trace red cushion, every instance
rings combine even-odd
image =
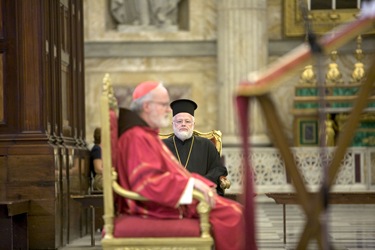
[[[200,237],[199,219],[187,219],[186,218],[177,220],[166,219],[148,218],[144,218],[136,216],[123,215],[117,217],[114,222],[114,237]]]
[[[110,110],[109,112],[110,116],[110,131],[111,147],[112,165],[114,166],[116,163],[117,147],[118,129],[118,125],[116,112],[114,110]]]

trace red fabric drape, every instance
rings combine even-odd
[[[236,99],[236,103],[241,135],[243,147],[244,156],[243,169],[243,190],[241,199],[244,206],[245,226],[245,242],[246,250],[257,250],[256,237],[255,214],[254,195],[255,197],[254,186],[254,177],[253,173],[252,168],[249,162],[249,153],[250,149],[248,141],[249,133],[248,112],[249,114],[249,98],[245,97],[238,96]]]
[[[110,129],[111,145],[111,149],[112,165],[116,164],[117,160],[117,150],[118,126],[117,115],[115,111],[111,109],[109,112],[110,118]]]

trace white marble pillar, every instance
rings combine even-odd
[[[250,72],[263,68],[266,64],[268,55],[267,16],[267,0],[218,0],[218,73],[219,105],[218,113],[220,129],[223,131],[223,143],[227,145],[238,145],[240,142],[238,134],[238,125],[234,101],[234,95],[236,87],[241,80],[245,80]],[[250,141],[255,145],[269,145],[269,139],[266,133],[266,128],[263,117],[257,103],[250,109],[250,132],[251,136]]]

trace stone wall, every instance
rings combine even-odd
[[[233,83],[226,82],[221,79],[219,69],[227,64],[218,60],[224,58],[231,59],[228,53],[221,58],[218,49],[219,30],[229,28],[238,29],[237,33],[231,30],[230,34],[240,34],[248,29],[243,26],[243,19],[239,20],[239,25],[231,23],[224,28],[219,25],[220,18],[219,13],[229,13],[229,9],[223,10],[218,8],[229,8],[227,4],[213,0],[180,0],[179,13],[183,20],[178,22],[179,27],[177,31],[171,31],[167,29],[156,29],[152,27],[134,27],[129,30],[119,30],[110,10],[110,0],[84,0],[85,32],[86,136],[91,143],[92,134],[95,127],[100,125],[98,113],[102,79],[105,73],[110,73],[115,90],[121,106],[128,106],[133,88],[142,80],[158,80],[163,81],[170,91],[172,100],[179,98],[192,98],[200,105],[196,113],[196,129],[203,131],[218,129],[224,131],[223,139],[224,153],[227,157],[227,166],[238,167],[238,162],[232,159],[241,159],[241,148],[239,143],[233,143],[228,139],[226,130],[235,133],[231,128],[237,125],[230,115],[233,111],[229,104],[230,100],[219,99],[220,92],[233,89]],[[260,49],[252,45],[257,44],[261,38],[267,46],[267,64],[272,63],[304,42],[304,37],[287,37],[284,33],[284,0],[267,0],[267,18],[266,32],[258,32],[266,37],[253,37],[242,44],[247,44],[252,50],[242,48],[232,42],[242,40],[238,37],[232,41],[225,37],[225,46],[238,46],[232,50],[237,54],[242,50],[247,51],[247,55],[259,55],[250,60],[263,60]],[[286,134],[291,146],[293,145],[293,116],[292,112],[293,104],[294,88],[299,81],[299,77],[302,72],[302,68],[293,73],[288,79],[283,81],[272,93],[272,97],[275,103],[282,122],[279,126]],[[349,80],[355,61],[354,53],[357,44],[353,41],[339,49],[338,53],[337,62],[345,81]],[[362,47],[365,53],[364,64],[368,66],[375,50],[373,46],[374,36],[364,36]],[[263,6],[256,1],[250,3],[242,0],[230,0],[239,5],[246,5],[248,9],[244,10],[252,13]],[[235,180],[237,172],[231,170],[229,178]],[[260,111],[253,119],[259,120],[262,115]],[[233,93],[225,93],[225,98],[231,98]],[[241,66],[241,58],[234,62]],[[233,123],[230,127],[226,125],[228,120]],[[247,75],[233,77],[245,79]],[[329,64],[329,55],[324,63]],[[172,128],[166,128],[164,132],[169,132]],[[255,63],[251,64],[247,61],[247,65],[260,65]],[[234,12],[243,10],[237,8]],[[235,66],[232,72],[237,72]],[[226,152],[231,152],[229,157]]]
[[[88,142],[92,137],[94,127],[99,126],[100,118],[98,114],[98,100],[101,89],[102,79],[105,73],[110,73],[115,91],[119,98],[120,106],[129,106],[131,92],[138,83],[145,80],[158,80],[164,82],[171,94],[171,99],[184,98],[192,98],[197,102],[199,107],[196,113],[196,129],[201,130],[206,130],[217,128],[217,83],[216,48],[215,42],[216,36],[216,7],[213,0],[206,1],[190,0],[182,6],[189,15],[188,25],[189,29],[169,32],[161,30],[143,31],[142,27],[138,27],[138,32],[135,28],[131,31],[118,31],[111,16],[107,0],[98,0],[94,1],[84,1],[85,11],[85,51],[86,63],[85,67],[86,75],[86,121]]]

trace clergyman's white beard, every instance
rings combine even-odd
[[[191,130],[187,131],[176,131],[175,134],[181,141],[184,141],[192,137],[193,131],[194,130]]]

